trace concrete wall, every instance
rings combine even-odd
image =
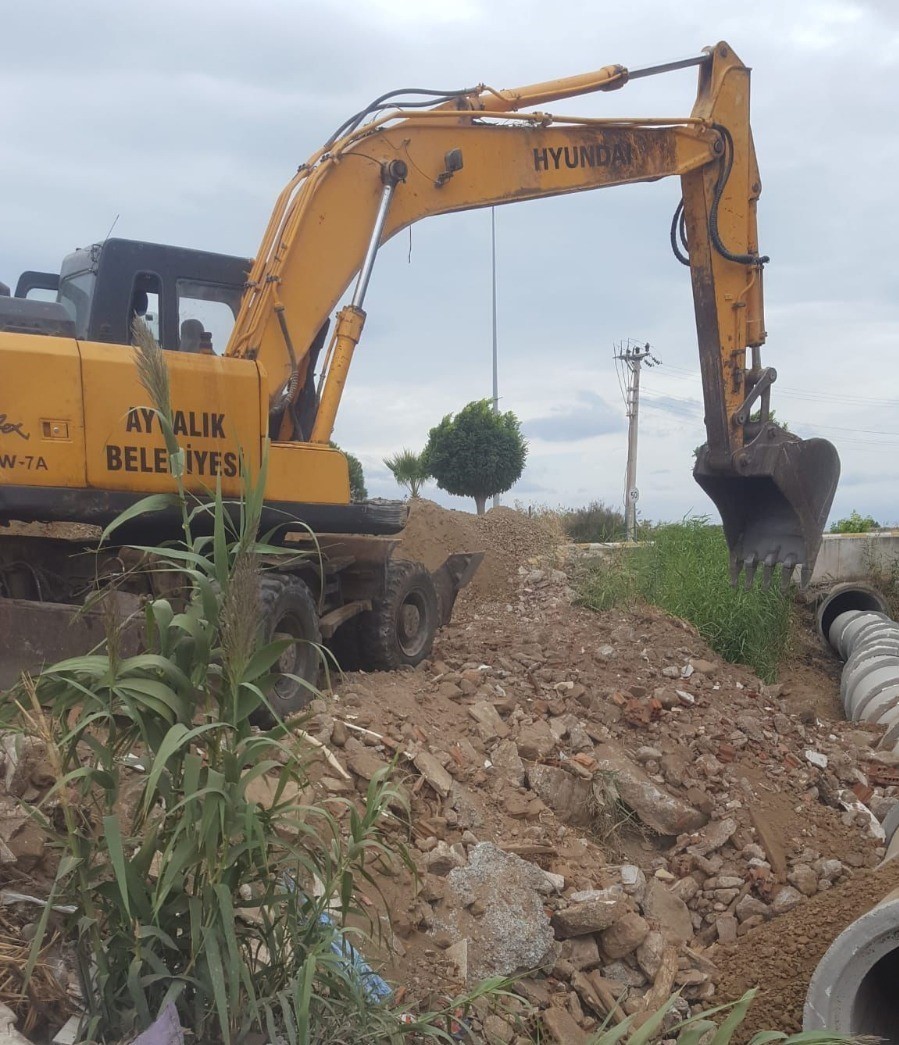
[[[899,530],[864,534],[825,534],[812,577],[812,583],[838,582],[863,579],[874,569],[889,573],[899,565]]]

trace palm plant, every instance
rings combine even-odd
[[[392,473],[398,484],[409,490],[410,496],[418,499],[422,487],[430,476],[423,453],[417,454],[405,448],[390,457],[384,459],[384,463]]]

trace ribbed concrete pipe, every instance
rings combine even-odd
[[[869,1035],[899,1045],[899,890],[895,890],[854,922],[835,939],[815,970],[806,997],[803,1026],[804,1030],[827,1030],[849,1035]],[[888,617],[885,600],[875,590],[864,585],[843,584],[834,589],[818,610],[818,631],[844,660],[840,697],[849,719],[887,727],[878,747],[899,753],[899,626]],[[888,846],[884,862],[899,856],[899,804],[883,820]]]
[[[841,682],[841,699],[847,718],[852,721],[884,727],[885,732],[879,743],[880,749],[899,753],[899,624],[888,617],[886,601],[876,590],[866,585],[842,583],[831,591],[818,609],[818,630],[845,662]]]
[[[817,615],[818,631],[824,641],[829,642],[829,629],[835,618],[847,610],[862,610],[878,612],[885,615],[889,612],[886,602],[882,595],[873,588],[864,584],[850,582],[840,584],[831,589],[818,608]]]

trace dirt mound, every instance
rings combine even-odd
[[[365,795],[375,774],[391,765],[409,811],[395,809],[388,826],[417,870],[386,854],[369,862],[363,904],[386,931],[365,947],[366,957],[401,987],[397,999],[412,1012],[434,1008],[484,974],[524,974],[502,1015],[478,1005],[472,1017],[472,1041],[542,1040],[571,1045],[597,1029],[608,1016],[643,1015],[676,991],[679,1017],[763,986],[748,1028],[798,1029],[809,977],[834,936],[899,880],[899,865],[873,873],[885,852],[876,824],[899,800],[896,773],[875,758],[876,734],[842,720],[834,709],[839,668],[812,636],[796,644],[790,672],[779,685],[763,685],[748,668],[721,662],[689,624],[642,604],[598,614],[573,604],[569,579],[559,565],[560,538],[550,521],[503,507],[480,517],[415,500],[399,554],[434,568],[451,552],[483,550],[486,559],[427,660],[414,670],[339,675],[328,698],[313,702],[307,727],[318,742],[310,792],[338,818]],[[47,878],[43,846],[32,852],[22,824],[0,812],[0,863],[15,882]]]
[[[540,972],[517,982],[522,1024],[556,1042],[574,1042],[595,1029],[608,1014],[642,1013],[678,989],[680,1015],[728,999],[757,984],[772,988],[771,1004],[760,1004],[754,1024],[774,1025],[788,1009],[795,1026],[811,971],[836,931],[851,920],[884,849],[870,822],[896,803],[897,788],[880,786],[871,748],[877,737],[814,713],[809,689],[833,689],[829,666],[816,677],[812,646],[801,689],[764,685],[746,668],[723,663],[689,625],[649,606],[596,614],[573,605],[565,573],[542,563],[520,567],[552,546],[538,522],[505,508],[480,519],[425,503],[415,507],[404,551],[433,565],[452,550],[484,548],[489,556],[479,587],[438,637],[431,660],[410,671],[345,676],[332,700],[319,705],[311,728],[346,766],[354,781],[322,781],[341,795],[365,790],[373,771],[396,757],[398,778],[411,800],[409,852],[418,870],[417,885],[401,867],[374,875],[392,913],[392,950],[370,954],[405,991],[410,1008],[430,1008],[489,970],[500,976],[520,970],[492,916],[494,902],[463,883],[484,852],[519,857],[546,874],[521,879],[516,932],[540,945],[549,919],[556,941]],[[780,926],[821,924],[819,949],[805,963]],[[759,962],[760,948],[769,940],[771,963]],[[484,1030],[492,1015],[478,1014]]]
[[[506,597],[517,585],[519,568],[553,552],[561,540],[561,534],[548,520],[503,506],[493,508],[483,516],[444,508],[431,501],[415,498],[411,503],[410,519],[403,533],[399,553],[401,557],[421,561],[430,569],[436,569],[449,554],[457,552],[485,551],[485,558],[461,602]]]
[[[759,1030],[774,1028],[789,1034],[801,1030],[803,1007],[810,979],[821,958],[839,934],[899,884],[899,861],[892,861],[876,871],[858,873],[849,881],[829,892],[821,893],[793,911],[770,923],[748,933],[721,958],[720,967],[724,970],[717,1001],[740,997],[749,988],[760,986],[759,994],[741,1031],[741,1037],[747,1040]]]

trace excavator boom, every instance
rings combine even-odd
[[[695,59],[629,73],[623,66],[511,90],[482,87],[436,98],[432,109],[410,108],[388,94],[350,120],[302,167],[280,196],[255,261],[227,354],[261,361],[268,376],[270,401],[282,439],[304,439],[323,445],[330,437],[353,355],[365,322],[363,303],[378,246],[406,226],[431,215],[674,176],[681,178],[683,200],[671,229],[674,251],[691,270],[707,433],[693,475],[721,512],[735,580],[744,567],[749,584],[760,565],[767,582],[778,565],[786,583],[798,566],[804,581],[814,562],[839,475],[837,451],[825,440],[800,440],[771,421],[769,402],[775,370],[762,368],[760,349],[765,340],[762,286],[765,258],[759,253],[755,211],[761,188],[749,120],[749,71],[724,42]],[[691,116],[678,119],[601,119],[522,110],[589,93],[622,88],[629,79],[687,66],[698,66],[699,86]],[[340,311],[325,359],[318,397],[307,396],[300,410],[300,391],[309,386],[325,324],[353,278],[357,280],[351,303]]]

